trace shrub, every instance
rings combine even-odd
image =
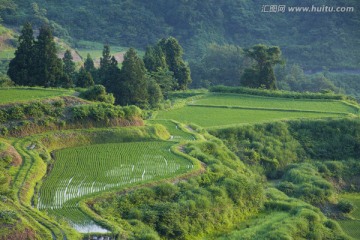
[[[6,111],[4,110],[0,110],[0,123],[5,123],[7,121],[8,117],[8,115]]]
[[[96,85],[89,88],[89,89],[81,93],[80,93],[79,97],[92,101],[96,101],[103,102],[111,104],[114,104],[115,100],[113,94],[107,93],[105,87],[101,85]]]
[[[14,106],[9,109],[8,110],[8,118],[14,120],[20,120],[25,118],[25,116],[23,107],[22,107],[18,105]]]
[[[9,132],[7,127],[3,126],[1,126],[0,129],[0,134],[3,136],[7,136],[8,132]]]
[[[351,213],[355,208],[355,207],[350,201],[344,200],[340,200],[337,205],[337,208],[342,212],[348,214],[346,213]]]
[[[25,114],[29,116],[30,117],[39,118],[43,116],[44,114],[42,107],[42,104],[38,102],[35,102],[31,104],[25,106],[24,110]]]

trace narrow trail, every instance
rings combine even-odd
[[[34,157],[29,154],[26,150],[26,140],[17,140],[14,144],[15,148],[22,157],[22,164],[15,177],[14,180],[13,186],[18,186],[18,190],[16,194],[17,200],[20,204],[21,208],[21,211],[36,221],[40,224],[51,233],[53,240],[61,239],[66,240],[68,239],[66,234],[61,228],[58,224],[52,222],[43,216],[34,211],[32,207],[23,202],[22,197],[22,191],[26,185],[26,181],[30,174],[30,172],[33,166],[35,161]],[[21,174],[25,172],[25,174]]]

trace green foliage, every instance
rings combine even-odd
[[[35,80],[30,84],[39,86],[52,87],[61,85],[60,77],[63,75],[63,71],[61,59],[57,58],[57,51],[52,33],[52,32],[49,26],[42,26],[40,30],[37,40],[34,45],[34,54],[26,57],[34,60],[32,67],[34,72],[33,79]]]
[[[303,92],[309,91],[310,92],[338,92],[341,90],[337,87],[336,87],[332,80],[331,80],[322,73],[311,75],[305,75],[304,72],[299,65],[293,65],[289,66],[282,66],[275,69],[276,74],[277,78],[277,85],[279,89],[292,91]]]
[[[94,101],[104,102],[107,103],[114,104],[115,100],[113,94],[111,94],[107,93],[105,87],[101,85],[97,85],[93,86],[88,89],[80,94],[79,97],[89,100]]]
[[[141,106],[146,106],[148,99],[148,95],[146,79],[146,71],[143,60],[137,56],[135,49],[131,48],[126,52],[124,58],[124,62],[123,62],[120,74],[121,74],[121,82],[119,87],[119,92],[116,92],[115,95],[116,100],[122,105],[135,104]]]
[[[95,76],[96,77],[95,82],[99,84],[103,84],[107,89],[113,88],[118,85],[119,78],[119,74],[118,63],[114,56],[110,56],[110,46],[108,45],[104,45],[102,56],[100,59],[100,66]],[[90,58],[88,61],[90,72],[91,74],[91,63]]]
[[[162,69],[164,70],[168,68],[166,61],[166,57],[161,47],[158,44],[153,47],[151,46],[147,47],[143,60],[146,68],[149,72],[156,72],[160,69]]]
[[[337,208],[342,212],[347,214],[352,212],[353,210],[354,212],[355,207],[352,202],[345,200],[340,200],[337,205]]]
[[[322,178],[315,167],[309,164],[296,164],[292,165],[289,165],[287,170],[282,178],[282,182],[279,184],[278,188],[289,196],[298,198],[315,205],[323,204],[330,201],[333,197],[335,193],[334,189],[331,184],[331,183]]]
[[[34,82],[34,69],[33,69],[35,50],[34,42],[35,42],[33,35],[33,31],[32,27],[30,23],[26,23],[23,27],[21,31],[21,35],[19,36],[18,43],[18,47],[15,53],[15,58],[12,59],[9,64],[9,68],[7,73],[13,82],[18,85],[36,85]]]
[[[66,75],[69,79],[67,84],[65,84],[66,86],[71,87],[72,87],[73,83],[75,79],[75,63],[73,62],[73,58],[70,50],[66,50],[64,56],[62,60],[63,60],[63,67],[64,75]]]
[[[193,80],[192,86],[197,87],[207,87],[216,85],[237,86],[240,84],[240,78],[248,64],[244,56],[243,50],[239,47],[234,45],[225,45],[211,44],[207,47],[206,51],[200,60],[190,61],[191,73]]]
[[[148,101],[152,109],[159,108],[160,104],[163,100],[163,96],[161,88],[158,83],[154,80],[150,80],[149,82],[148,80],[148,94],[149,96]]]
[[[88,72],[84,69],[86,68],[81,67],[79,72],[77,76],[76,84],[78,87],[82,87],[85,88],[90,87],[94,85],[94,81],[92,77],[91,73]]]
[[[349,239],[344,233],[336,222],[331,220],[327,220],[319,210],[295,198],[290,198],[281,192],[273,188],[267,188],[267,201],[265,204],[266,210],[261,213],[238,225],[234,230],[229,233],[221,234],[217,239],[225,240],[226,239],[239,239],[243,240],[248,239],[259,239],[263,240],[268,239],[337,239]]]
[[[250,69],[246,69],[242,77],[241,85],[256,88],[263,87],[267,89],[276,89],[276,80],[273,68],[276,64],[282,63],[281,56],[281,52],[279,47],[269,47],[265,45],[260,44],[256,45],[249,49],[245,49],[245,56],[250,58],[256,61],[256,65],[255,65]]]
[[[154,72],[150,72],[150,74],[149,78],[155,80],[161,89],[162,95],[167,98],[168,98],[171,91],[176,88],[176,82],[174,78],[173,72],[170,71],[165,69],[158,69],[158,70]]]
[[[173,37],[169,37],[158,42],[158,47],[163,51],[167,65],[170,71],[174,72],[174,78],[177,83],[175,90],[186,90],[188,85],[191,83],[190,68],[187,66],[182,58],[183,50],[178,41]]]
[[[12,7],[2,12],[5,23],[11,25],[18,25],[28,20],[39,24],[48,21],[59,35],[66,36],[67,32],[75,39],[84,39],[92,41],[99,41],[143,48],[149,44],[153,44],[161,36],[175,36],[185,48],[189,56],[195,59],[202,54],[208,44],[216,42],[220,44],[229,43],[244,46],[251,46],[258,43],[280,46],[287,58],[307,69],[319,69],[325,66],[332,68],[358,68],[359,54],[358,44],[355,37],[360,32],[356,27],[359,22],[359,16],[355,13],[334,13],[330,18],[328,14],[315,14],[311,15],[296,13],[287,13],[280,15],[272,15],[261,12],[261,4],[254,2],[239,1],[233,0],[204,2],[200,0],[191,1],[161,0],[155,3],[143,0],[122,2],[111,0],[105,4],[101,1],[83,3],[66,0],[60,3],[49,1],[37,0],[38,11],[32,7],[30,3],[25,1],[16,1],[17,9]],[[359,8],[359,1],[351,0],[344,5],[354,7],[355,11]],[[287,2],[287,6],[297,6],[297,0],[291,0]],[[321,0],[319,6],[326,5],[327,1]],[[344,14],[348,17],[343,21]],[[2,1],[6,3],[13,1]],[[305,2],[303,6],[307,6]]]
[[[355,72],[348,72],[350,73],[343,72],[345,73],[338,72],[340,73],[329,73],[329,72],[324,74],[327,79],[330,79],[340,92],[343,91],[347,94],[356,98],[357,99],[359,99],[359,91],[360,87],[359,83],[360,75]]]
[[[264,197],[261,185],[255,181],[256,177],[249,172],[245,173],[243,166],[239,161],[233,161],[237,158],[218,140],[208,135],[208,141],[190,143],[185,146],[185,151],[191,156],[201,160],[207,165],[206,171],[200,175],[174,185],[167,183],[148,188],[139,189],[124,195],[112,196],[106,205],[104,201],[97,201],[96,210],[100,211],[103,216],[108,217],[111,211],[116,223],[125,220],[131,224],[134,220],[139,221],[151,228],[162,238],[173,239],[195,238],[204,234],[233,226],[234,222],[256,212],[263,203]],[[126,231],[137,232],[136,228],[128,227]],[[116,209],[115,213],[110,209]]]
[[[12,81],[11,80],[7,75],[4,75],[0,74],[0,88],[6,87],[10,87],[14,86],[14,82]]]

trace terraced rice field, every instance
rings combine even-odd
[[[194,123],[206,128],[227,126],[232,125],[250,123],[257,123],[269,121],[302,118],[313,118],[336,117],[342,117],[346,114],[331,113],[303,112],[294,111],[296,112],[288,111],[260,110],[242,109],[229,108],[192,106],[185,106],[185,107],[173,110],[159,112],[156,119],[172,119],[184,123]]]
[[[185,140],[195,140],[194,136],[192,134],[185,132],[180,129],[180,126],[174,122],[170,120],[150,120],[149,123],[154,124],[160,124],[166,127],[169,132],[171,135],[170,139],[169,140],[177,142]]]
[[[210,94],[203,98],[195,100],[192,104],[201,105],[224,106],[235,106],[247,108],[257,108],[280,109],[292,110],[315,111],[322,112],[353,113],[357,113],[358,109],[345,103],[341,101],[333,100],[307,99],[298,99],[280,98],[268,97],[256,96],[241,94],[218,94]]]
[[[349,114],[358,114],[358,108],[341,101],[302,99],[295,99],[255,96],[240,94],[226,94],[210,93],[199,99],[193,101],[184,107],[159,112],[156,117],[157,120],[164,119],[170,120],[171,119],[183,123],[194,123],[203,127],[208,128],[219,127],[250,123],[258,123],[279,120],[284,120],[300,118],[315,118],[338,117],[343,117]]]
[[[87,217],[77,209],[77,203],[82,197],[96,193],[133,185],[139,183],[151,180],[155,180],[181,174],[193,168],[192,163],[185,159],[172,153],[169,148],[174,144],[171,142],[130,142],[126,143],[118,143],[100,144],[74,148],[65,149],[55,152],[56,160],[50,175],[44,182],[39,192],[37,208],[52,213],[57,217],[64,218],[70,221],[74,227],[81,231],[88,228],[91,223]]]
[[[0,87],[0,104],[4,104],[12,102],[17,102],[26,101],[51,97],[67,95],[71,95],[73,92],[66,90],[51,89],[31,88],[5,88],[1,89]]]

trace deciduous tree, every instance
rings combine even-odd
[[[255,60],[256,64],[251,68],[254,70],[249,70],[245,71],[242,77],[242,83],[247,86],[252,87],[264,87],[267,89],[276,89],[276,79],[273,68],[275,65],[283,62],[281,58],[281,51],[279,47],[275,46],[270,47],[265,45],[260,44],[256,45],[249,49],[245,49],[245,55],[251,59]]]

